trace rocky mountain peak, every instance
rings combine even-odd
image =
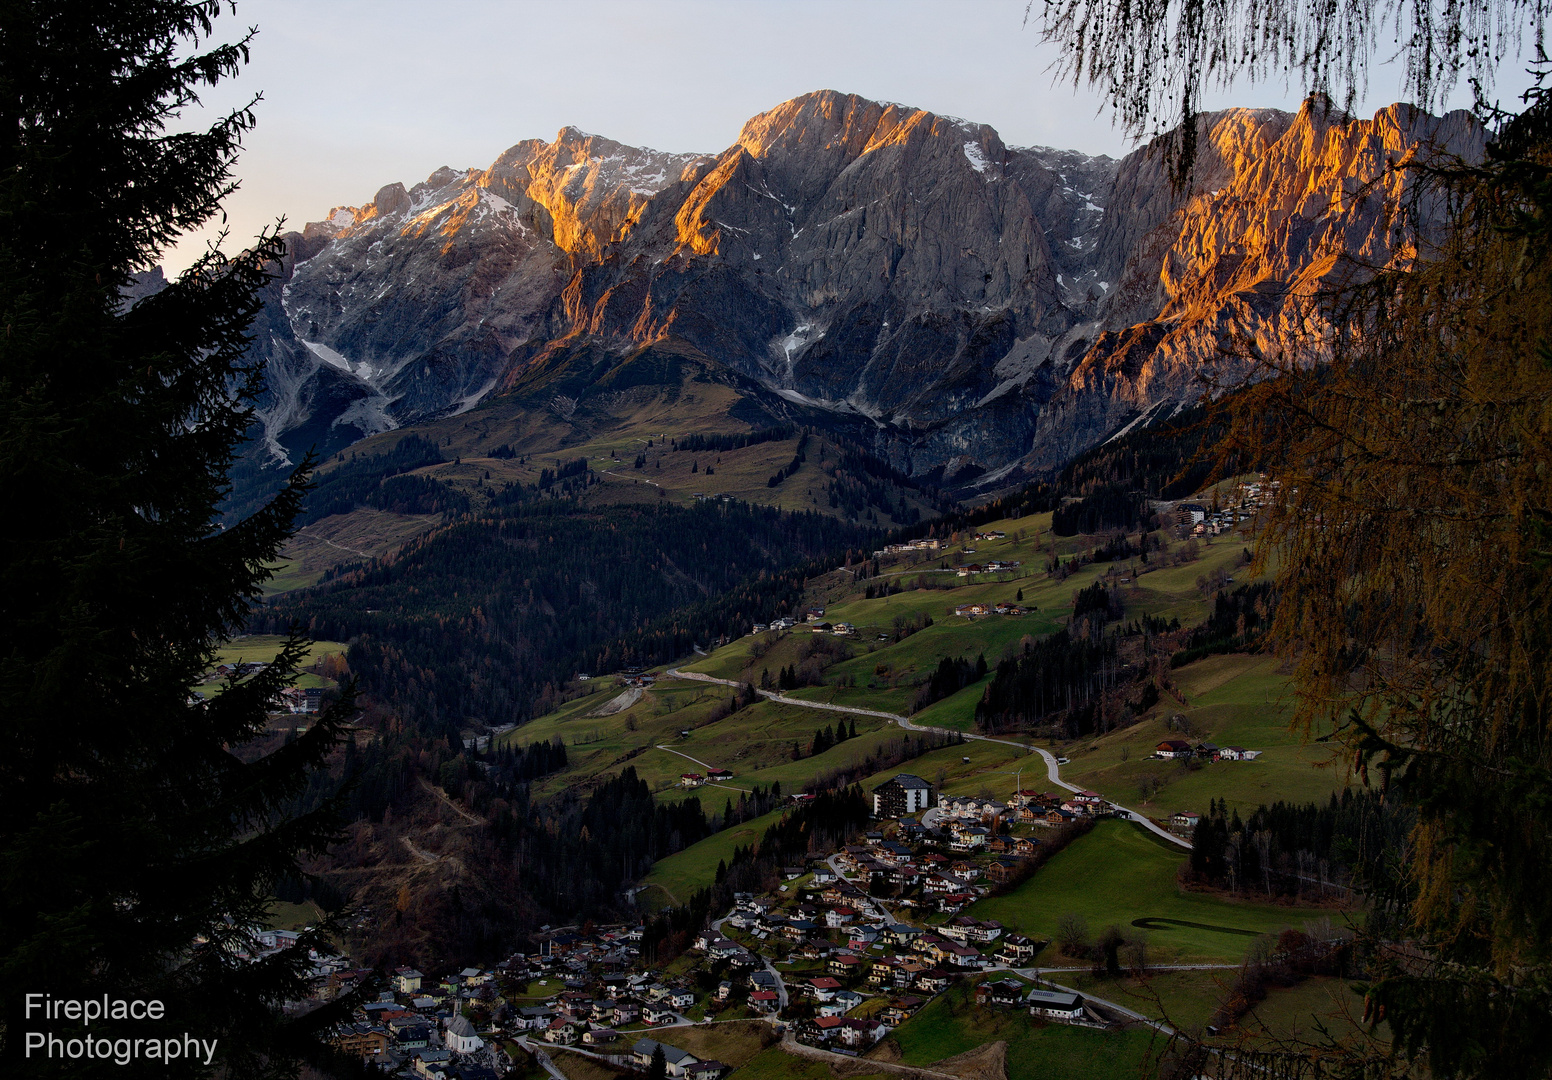
[[[968,461],[996,476],[1059,462],[1118,429],[1196,395],[1195,374],[1218,357],[1224,332],[1289,343],[1304,299],[1352,268],[1413,257],[1430,211],[1412,200],[1402,161],[1414,153],[1480,154],[1483,134],[1463,113],[1440,118],[1400,105],[1359,121],[1315,105],[1295,113],[1237,108],[1200,117],[1198,166],[1188,190],[1174,188],[1157,144],[1117,161],[1070,151],[1008,147],[993,127],[824,89],[787,101],[746,121],[734,143],[717,155],[668,154],[564,127],[552,140],[519,141],[483,170],[441,169],[410,189],[390,183],[361,207],[339,207],[293,240],[294,266],[266,314],[273,385],[287,403],[268,412],[278,447],[321,378],[354,403],[329,422],[342,435],[469,409],[500,388],[534,384],[527,367],[584,343],[622,356],[643,343],[672,338],[724,369],[773,417],[790,407],[869,427],[877,454],[917,475]],[[566,391],[571,416],[585,388]]]

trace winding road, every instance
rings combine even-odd
[[[781,704],[866,716],[888,720],[909,731],[920,732],[942,732],[947,729],[916,725],[906,717],[881,711],[792,698],[775,691],[757,690],[762,697]],[[1059,775],[1059,765],[1054,755],[1042,748],[1018,741],[968,733],[963,734],[967,740],[1001,744],[1039,754],[1045,760],[1049,782],[1067,791],[1076,792],[1084,790],[1062,780]],[[1135,822],[1157,836],[1185,849],[1190,849],[1191,843],[1162,828],[1144,815],[1118,804],[1112,803],[1121,818]],[[738,688],[744,684],[699,673],[668,668],[665,675],[675,678]]]

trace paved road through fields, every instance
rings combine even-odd
[[[949,729],[916,725],[906,717],[881,711],[792,698],[775,691],[758,690],[759,694],[766,699],[782,704],[886,719],[909,731],[922,732],[943,732]],[[967,740],[1003,744],[1039,754],[1046,763],[1049,782],[1067,791],[1077,792],[1083,789],[1061,780],[1059,774],[1059,766],[1054,755],[1042,748],[1018,741],[968,733],[963,734]],[[1112,803],[1120,816],[1124,819],[1133,821],[1159,837],[1186,849],[1191,847],[1190,843],[1162,828],[1144,815],[1125,807]],[[665,672],[669,677],[735,687],[744,685],[735,681],[716,678],[705,674],[670,668]]]

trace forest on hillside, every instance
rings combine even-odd
[[[348,568],[326,583],[272,603],[255,621],[255,629],[269,633],[300,622],[316,637],[352,641],[348,662],[367,693],[396,709],[400,717],[430,733],[455,732],[470,722],[494,726],[520,722],[549,711],[577,673],[608,672],[630,664],[650,665],[683,657],[694,645],[748,632],[749,625],[792,611],[817,560],[836,561],[871,542],[870,532],[815,513],[793,513],[739,503],[659,504],[587,507],[564,499],[523,502],[494,516],[461,519],[408,546],[393,558]]]

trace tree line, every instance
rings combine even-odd
[[[1257,893],[1270,897],[1324,898],[1349,896],[1352,890],[1393,881],[1400,875],[1407,837],[1416,821],[1415,809],[1372,789],[1347,787],[1323,804],[1278,802],[1260,806],[1245,819],[1215,799],[1194,829],[1188,876],[1200,882],[1239,893]]]

